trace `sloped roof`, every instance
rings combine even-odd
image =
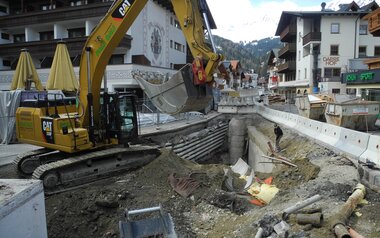
[[[355,1],[354,1],[348,4],[340,4],[339,7],[340,9],[338,10],[339,12],[344,11],[344,12],[351,11],[358,11],[360,8],[358,4],[357,5]]]
[[[375,2],[377,1],[374,1],[362,7],[361,8],[362,11],[369,11],[367,12],[373,11],[379,8],[379,5]]]
[[[275,65],[275,63],[273,63],[273,60],[276,58],[278,58],[278,55],[279,49],[272,49],[269,53],[267,57],[267,65]]]
[[[231,60],[231,64],[232,68],[233,71],[237,71],[237,70],[240,66],[240,61],[238,60]]]

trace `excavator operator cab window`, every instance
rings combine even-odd
[[[136,139],[137,139],[138,133],[137,116],[135,102],[135,96],[126,94],[127,95],[120,95],[119,98],[119,106],[121,121],[121,134],[122,138],[124,141],[126,140],[130,141]]]

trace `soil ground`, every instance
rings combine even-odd
[[[212,163],[199,164],[182,159],[168,150],[163,150],[161,156],[143,168],[89,184],[78,189],[45,197],[46,214],[49,237],[119,237],[118,222],[122,220],[125,209],[132,210],[157,206],[161,204],[166,212],[172,216],[176,231],[179,237],[254,237],[258,229],[260,223],[279,220],[284,209],[317,194],[322,195],[323,199],[309,206],[321,208],[324,220],[321,228],[298,225],[292,215],[286,222],[290,225],[289,237],[335,237],[328,224],[331,216],[338,212],[351,194],[358,182],[357,170],[349,160],[283,127],[284,135],[280,145],[286,149],[281,154],[298,166],[297,168],[276,164],[275,170],[269,174],[255,174],[260,180],[273,176],[272,184],[279,188],[279,191],[270,203],[264,206],[255,206],[248,201],[252,198],[224,190],[224,168],[230,167],[222,161],[228,161],[228,151],[222,151],[213,158]],[[346,224],[364,236],[370,238],[380,237],[380,195],[367,189],[366,199],[369,203],[358,206]],[[190,177],[200,184],[188,198],[184,198],[173,190],[168,181],[168,176],[173,173],[178,177]],[[258,115],[248,115],[253,119],[255,127],[273,141],[273,124]],[[10,172],[0,172],[2,178],[15,176]],[[131,220],[137,220],[145,217],[135,216]]]

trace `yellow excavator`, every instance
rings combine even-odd
[[[42,180],[46,191],[60,191],[76,185],[86,183],[120,170],[127,170],[147,163],[159,155],[160,151],[156,147],[137,145],[133,143],[138,137],[138,123],[135,103],[135,95],[101,92],[101,85],[106,66],[114,50],[146,4],[148,0],[116,0],[88,38],[82,51],[79,78],[80,88],[78,97],[67,97],[61,93],[52,93],[48,91],[26,92],[21,96],[21,102],[16,114],[16,128],[17,138],[21,142],[44,147],[18,156],[14,163],[15,168],[20,175]],[[141,85],[153,102],[161,111],[172,114],[181,112],[199,110],[205,108],[210,98],[206,92],[206,88],[213,80],[212,76],[223,56],[217,53],[212,38],[209,21],[211,13],[205,0],[170,0],[195,62],[185,66],[174,75],[165,83],[158,85],[150,85],[137,72],[134,77]],[[205,33],[208,33],[212,47],[206,41]]]

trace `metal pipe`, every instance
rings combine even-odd
[[[161,210],[161,206],[155,206],[157,207],[153,207],[140,209],[129,211],[127,211],[127,215],[134,215],[144,213],[159,211]]]
[[[309,198],[301,202],[299,202],[293,206],[288,208],[284,210],[282,215],[283,219],[285,219],[287,218],[289,214],[293,213],[311,204],[322,199],[322,196],[321,196],[317,194],[312,197]]]

